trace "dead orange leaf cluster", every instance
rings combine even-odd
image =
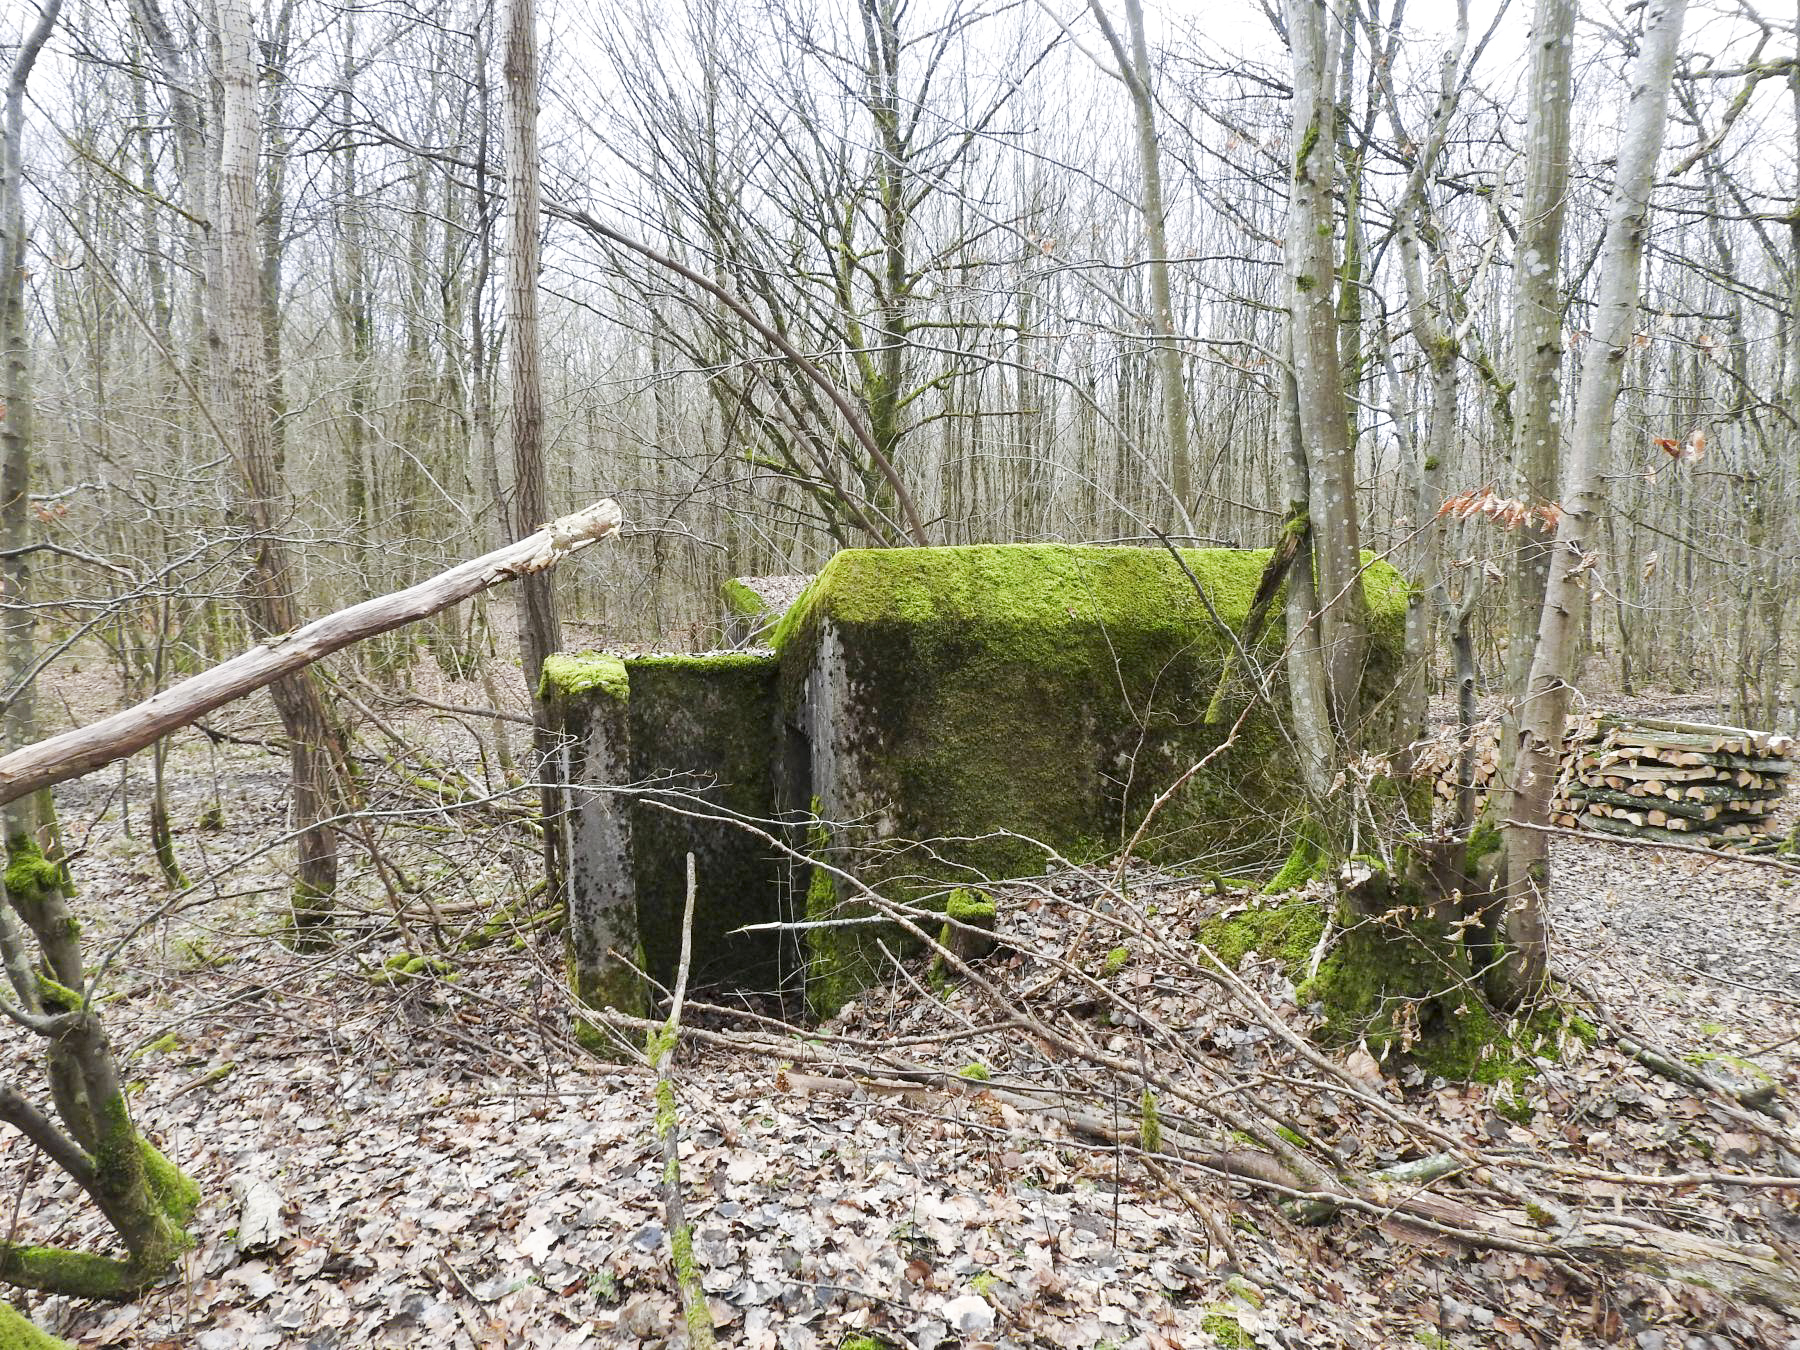
[[[1491,484],[1477,490],[1468,490],[1451,496],[1438,508],[1437,516],[1464,520],[1481,515],[1510,530],[1533,524],[1544,531],[1555,531],[1563,513],[1559,504],[1548,502],[1532,505],[1521,499],[1501,496]]]

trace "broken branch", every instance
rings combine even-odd
[[[0,805],[13,801],[128,756],[212,711],[298,671],[347,646],[438,613],[497,584],[542,571],[589,544],[616,534],[623,518],[615,502],[605,499],[582,511],[560,518],[524,539],[457,566],[406,589],[357,604],[317,620],[158,693],[131,708],[0,756]]]

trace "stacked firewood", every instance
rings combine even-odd
[[[1626,720],[1601,718],[1597,738],[1580,747],[1575,778],[1566,785],[1571,823],[1589,829],[1668,842],[1751,848],[1773,844],[1771,821],[1793,768],[1791,738],[1727,727],[1647,719]]]
[[[1762,851],[1779,845],[1771,820],[1794,769],[1793,738],[1723,726],[1609,715],[1571,725],[1552,809],[1552,822],[1558,825],[1652,840]],[[1433,776],[1436,797],[1447,806],[1456,800],[1461,771],[1462,749],[1452,741],[1438,741],[1425,748],[1419,767]],[[1496,732],[1491,726],[1477,731],[1470,762],[1478,809],[1493,783],[1499,762]]]

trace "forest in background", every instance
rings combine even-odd
[[[1277,432],[1291,75],[1276,15],[1193,19],[1174,6],[1101,28],[1076,4],[692,4],[545,7],[542,91],[544,455],[552,515],[616,495],[629,521],[623,545],[562,581],[565,612],[616,639],[703,648],[717,641],[715,588],[726,576],[814,570],[838,546],[899,542],[919,533],[847,420],[719,298],[595,228],[623,234],[713,282],[811,357],[842,389],[897,473],[929,542],[1147,540],[1149,530],[1250,547],[1274,542],[1285,510]],[[304,572],[302,611],[314,614],[418,579],[509,534],[500,26],[492,4],[407,10],[280,1],[258,16],[257,235],[279,528]],[[1780,618],[1795,602],[1800,289],[1796,266],[1799,85],[1791,25],[1734,0],[1690,18],[1670,107],[1636,332],[1610,446],[1587,638],[1611,685],[1724,689],[1745,725],[1792,724],[1794,653]],[[110,565],[51,550],[34,556],[34,598],[59,634],[101,636],[133,693],[240,645],[234,597],[247,538],[207,401],[204,177],[183,168],[173,85],[125,4],[69,6],[27,95],[25,316],[36,358],[37,443],[28,533]],[[1417,578],[1444,565],[1445,615],[1470,602],[1483,688],[1497,687],[1513,538],[1482,520],[1433,522],[1445,497],[1493,485],[1502,497],[1553,500],[1515,459],[1514,286],[1524,183],[1526,29],[1521,6],[1356,6],[1336,70],[1337,310],[1364,541]],[[1562,264],[1566,400],[1588,325],[1637,7],[1584,6],[1573,52],[1574,127]],[[220,121],[210,12],[179,4],[164,14],[204,141]],[[427,645],[446,668],[466,667],[484,646],[474,625],[446,621]],[[399,638],[366,658],[396,668],[420,653]]]

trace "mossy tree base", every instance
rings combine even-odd
[[[1203,924],[1198,939],[1233,970],[1250,950],[1279,963],[1295,985],[1300,1006],[1320,1015],[1314,1039],[1330,1047],[1364,1046],[1387,1070],[1407,1066],[1453,1081],[1486,1083],[1501,1088],[1501,1110],[1526,1113],[1521,1087],[1535,1073],[1534,1058],[1559,1058],[1568,1036],[1592,1045],[1596,1033],[1591,1025],[1550,1001],[1523,1015],[1509,1018],[1488,1005],[1464,926],[1443,915],[1413,883],[1396,884],[1377,868],[1361,862],[1352,866],[1360,879],[1343,900],[1305,898],[1231,914]]]
[[[122,1259],[84,1251],[20,1243],[0,1243],[0,1282],[61,1296],[117,1302],[134,1298],[163,1279],[193,1242],[185,1227],[201,1201],[198,1185],[134,1130],[121,1100],[104,1113],[103,1135],[87,1169],[76,1178],[97,1202],[126,1243],[130,1255]]]

